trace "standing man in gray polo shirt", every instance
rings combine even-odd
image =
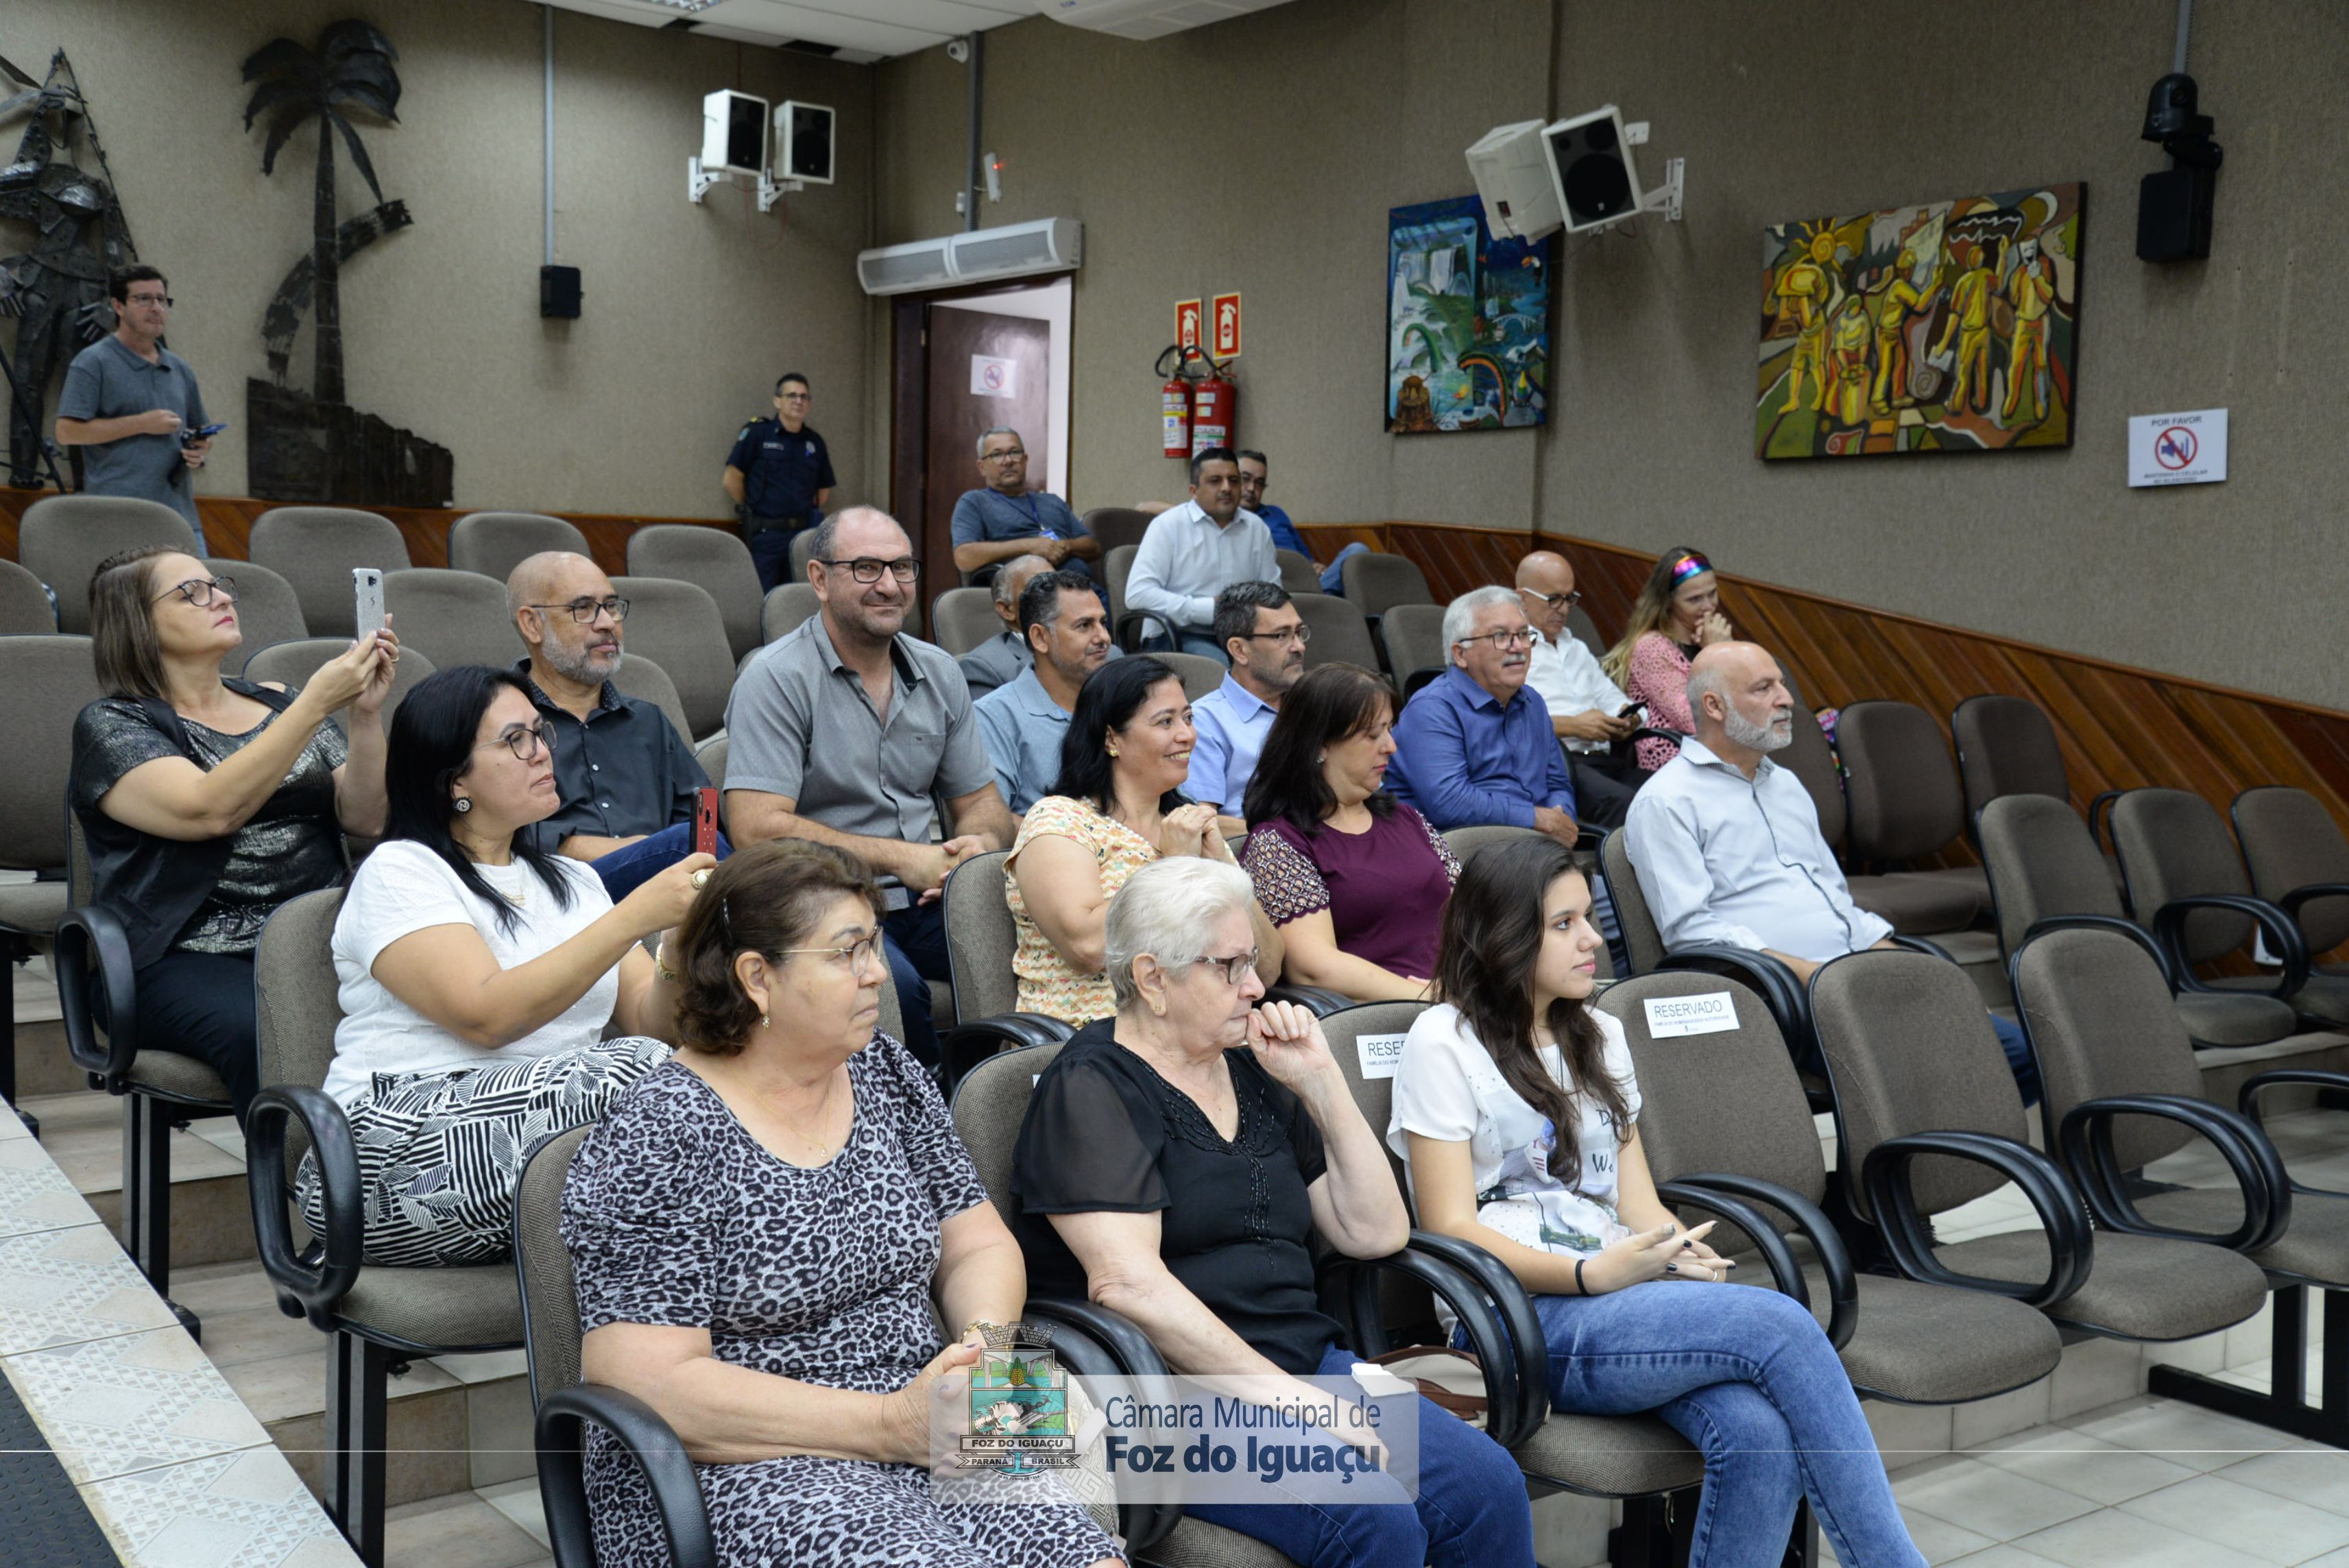
[[[823,520],[812,538],[808,573],[821,613],[761,653],[737,680],[728,704],[727,818],[737,845],[792,836],[845,848],[903,883],[911,902],[885,917],[909,1047],[927,1062],[938,1059],[926,979],[949,979],[940,892],[948,872],[971,855],[1009,847],[1015,826],[1000,798],[963,678],[953,658],[935,645],[900,634],[920,573],[905,530],[878,509],[857,506]],[[945,799],[946,841],[929,841],[934,796]]]
[[[199,555],[204,552],[203,532],[192,496],[191,469],[202,467],[212,445],[210,436],[194,437],[209,421],[195,378],[185,361],[160,345],[171,304],[168,284],[160,270],[142,264],[115,270],[108,284],[118,319],[117,330],[77,356],[69,367],[59,405],[55,438],[63,445],[83,447],[87,491],[93,494],[132,497],[157,501],[179,511],[195,532]]]

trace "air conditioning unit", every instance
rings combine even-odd
[[[1081,263],[1082,224],[1071,219],[1048,219],[864,251],[857,258],[860,283],[867,294],[885,295],[988,280],[1076,270]]]
[[[1135,40],[1148,40],[1269,8],[1287,0],[1034,0],[1039,12],[1066,24]]]

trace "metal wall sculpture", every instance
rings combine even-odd
[[[378,239],[412,222],[404,201],[387,200],[352,116],[395,125],[401,87],[393,64],[398,54],[383,33],[363,22],[348,19],[325,27],[315,49],[279,36],[243,61],[243,80],[256,84],[244,113],[246,129],[266,116],[263,172],[272,173],[278,154],[298,129],[315,120],[317,141],[312,248],[289,272],[267,307],[263,334],[272,378],[248,380],[248,486],[254,496],[275,500],[425,507],[449,506],[453,499],[453,457],[448,449],[347,404],[340,302],[342,265]],[[335,147],[338,137],[377,202],[375,208],[338,223]],[[315,372],[307,393],[287,384],[294,344],[306,313],[312,328]]]
[[[41,82],[0,57],[0,76],[16,89],[0,102],[0,129],[24,119],[26,126],[11,161],[0,169],[0,220],[29,224],[37,232],[30,251],[0,258],[0,315],[16,319],[15,367],[6,377],[10,443],[8,481],[21,487],[60,482],[53,453],[41,430],[50,384],[81,350],[114,328],[107,288],[109,272],[138,259],[89,111],[64,50],[58,50]],[[9,369],[0,355],[0,373]]]

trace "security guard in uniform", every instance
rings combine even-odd
[[[759,572],[762,589],[772,590],[786,575],[792,541],[798,532],[819,522],[835,480],[823,438],[804,424],[811,407],[810,384],[804,375],[793,371],[779,377],[774,393],[775,418],[756,419],[740,429],[720,480],[731,500]]]

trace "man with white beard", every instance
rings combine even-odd
[[[1805,983],[1821,964],[1848,953],[1892,945],[1890,923],[1857,905],[1819,827],[1816,806],[1799,779],[1769,758],[1792,741],[1795,700],[1774,657],[1754,644],[1733,641],[1708,645],[1693,660],[1686,691],[1697,734],[1634,797],[1624,829],[1639,881],[1668,952],[1701,945],[1724,945],[1763,952],[1785,964]],[[2028,1103],[2037,1098],[2036,1077],[2019,1027],[1992,1015],[1992,1022]]]

